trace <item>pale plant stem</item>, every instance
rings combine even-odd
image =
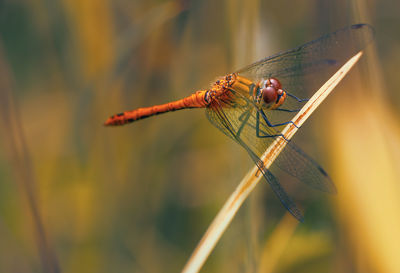
[[[242,204],[261,179],[261,175],[257,166],[254,166],[243,179],[224,205],[212,222],[195,249],[182,271],[182,273],[195,273],[199,271],[216,244]],[[286,138],[279,137],[267,148],[266,152],[262,155],[261,160],[263,160],[265,168],[269,168],[276,158],[286,145],[287,140],[291,139],[298,129],[312,113],[322,102],[350,70],[362,55],[362,50],[345,63],[309,100],[292,120],[295,125],[289,123],[282,131],[282,135]]]

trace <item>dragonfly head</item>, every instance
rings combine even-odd
[[[282,88],[281,84],[278,79],[274,78],[268,78],[264,83],[264,87],[261,89],[262,99],[269,109],[275,109],[282,105],[286,97],[286,93]]]

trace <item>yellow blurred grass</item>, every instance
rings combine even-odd
[[[363,266],[373,268],[375,272],[390,273],[400,272],[400,260],[396,257],[400,251],[400,216],[399,212],[400,204],[399,174],[400,144],[400,130],[398,123],[388,109],[388,105],[379,98],[369,97],[370,90],[361,90],[363,95],[351,100],[351,104],[343,101],[336,102],[337,109],[330,118],[333,128],[339,128],[330,132],[330,139],[332,143],[333,166],[334,170],[332,177],[337,183],[339,193],[337,200],[338,216],[343,222],[356,257]]]
[[[284,252],[290,240],[291,239],[298,224],[298,222],[290,213],[286,213],[267,240],[264,244],[261,254],[260,258],[260,262],[258,270],[259,273],[267,273],[275,271],[278,263]]]
[[[115,56],[114,54],[115,50],[114,18],[111,12],[111,2],[107,0],[87,0],[83,1],[77,0],[63,0],[66,13],[68,17],[72,32],[77,39],[76,44],[78,47],[77,54],[79,51],[80,55],[75,61],[82,70],[83,75],[82,79],[85,79],[89,82],[93,82],[93,80],[102,75],[112,67]]]

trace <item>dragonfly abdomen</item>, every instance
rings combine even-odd
[[[135,109],[135,110],[123,112],[112,116],[106,120],[105,125],[110,126],[123,125],[129,123],[155,115],[168,112],[182,109],[193,108],[203,108],[208,104],[205,99],[207,91],[203,90],[204,91],[198,91],[190,96],[176,101],[154,106]]]

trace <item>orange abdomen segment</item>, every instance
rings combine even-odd
[[[135,110],[123,112],[112,116],[106,120],[105,125],[123,125],[131,122],[149,117],[155,115],[171,111],[174,111],[187,108],[202,108],[207,106],[207,101],[206,103],[205,96],[207,91],[206,90],[202,91],[198,91],[190,96],[180,100],[160,105],[150,106],[152,107],[139,108]]]

